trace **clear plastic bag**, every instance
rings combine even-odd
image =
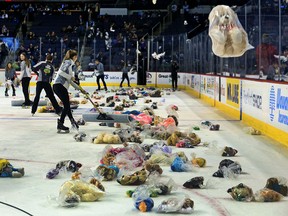
[[[273,190],[283,195],[283,196],[287,196],[288,194],[288,188],[287,179],[283,177],[272,177],[267,180],[265,188],[268,188]]]
[[[254,135],[261,135],[261,131],[254,129],[256,128],[251,127],[248,127],[244,128],[244,130],[247,134]]]
[[[213,177],[228,178],[236,178],[240,173],[241,175],[242,170],[241,165],[237,162],[235,162],[229,159],[225,159],[221,161],[218,168],[218,171],[213,174]]]
[[[200,157],[196,157],[196,153],[191,153],[192,159],[191,161],[194,166],[203,167],[207,166],[206,165],[206,161],[205,159]]]
[[[247,186],[242,183],[238,184],[238,185],[228,189],[227,192],[228,193],[231,195],[234,200],[239,201],[244,201],[248,202],[253,201],[254,198],[253,191],[250,187]]]
[[[258,191],[254,194],[255,200],[255,201],[260,202],[275,202],[279,201],[283,199],[283,195],[282,195],[279,193],[273,190],[266,188],[264,188]]]
[[[165,108],[168,115],[173,115],[178,118],[179,118],[179,116],[177,112],[178,111],[178,107],[175,105],[171,104],[169,105]]]
[[[212,9],[208,17],[209,21],[209,31],[208,33],[211,38],[212,42],[212,50],[214,54],[220,57],[237,57],[242,56],[247,50],[255,48],[249,44],[247,34],[240,22],[237,15],[233,10],[233,9],[226,5],[218,5]]]
[[[159,178],[159,175],[157,174],[153,174],[152,176],[151,174],[147,180],[147,183],[153,190],[157,192],[157,195],[164,195],[171,194],[172,190],[176,190],[177,189],[177,185],[176,184],[173,180],[172,178],[164,178],[166,177]]]
[[[162,203],[158,206],[157,211],[159,213],[180,213],[189,214],[193,212],[194,205],[194,201],[187,197],[183,198],[176,197],[172,197],[160,202]]]
[[[73,207],[78,205],[80,201],[80,200],[84,202],[92,202],[97,200],[104,196],[105,192],[102,191],[94,185],[83,181],[81,180],[71,180],[67,181],[61,186],[59,194],[59,204],[62,206],[69,207]]]
[[[185,163],[180,157],[176,157],[172,163],[171,166],[171,170],[175,172],[184,172],[191,171],[192,169],[192,164]]]

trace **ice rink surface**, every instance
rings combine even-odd
[[[245,131],[245,125],[239,121],[228,116],[181,91],[174,92],[169,95],[164,95],[165,103],[154,112],[165,118],[167,114],[164,108],[171,103],[179,106],[179,127],[183,132],[193,125],[199,125],[202,120],[208,120],[220,125],[220,131],[213,131],[203,128],[199,131],[195,131],[200,137],[203,142],[213,142],[215,147],[205,147],[201,144],[197,147],[190,149],[173,148],[173,152],[184,151],[190,160],[192,151],[207,160],[207,166],[203,168],[195,168],[190,172],[175,173],[167,166],[163,168],[163,176],[172,178],[179,187],[168,196],[161,196],[153,198],[155,206],[152,212],[142,213],[135,209],[131,198],[126,197],[125,192],[137,186],[122,186],[115,181],[109,182],[102,182],[107,193],[100,201],[89,203],[82,203],[76,208],[64,208],[59,206],[55,200],[58,196],[60,187],[65,181],[70,179],[70,174],[59,176],[51,180],[45,178],[46,172],[55,167],[58,161],[71,159],[81,163],[89,168],[98,166],[101,153],[105,145],[94,144],[87,142],[77,142],[73,139],[74,131],[68,134],[56,134],[57,115],[52,113],[37,113],[32,118],[30,110],[19,107],[11,107],[11,97],[4,97],[4,88],[0,86],[0,158],[8,158],[14,167],[25,167],[25,176],[21,178],[0,178],[1,191],[0,196],[0,201],[18,207],[35,216],[107,216],[113,215],[117,216],[138,215],[156,215],[156,208],[163,200],[173,196],[179,197],[187,195],[194,201],[194,211],[191,215],[204,216],[269,216],[273,215],[288,216],[288,200],[286,196],[282,201],[273,203],[241,202],[234,201],[226,190],[242,182],[252,188],[254,192],[264,187],[268,178],[282,176],[288,179],[288,150],[284,147],[263,135],[257,136],[248,135]],[[218,169],[219,162],[225,158],[221,156],[221,150],[226,146],[230,146],[238,150],[236,157],[228,158],[240,163],[244,173],[233,179],[211,177]],[[95,136],[102,131],[114,131],[115,128],[99,126],[99,123],[88,122],[86,126],[80,126],[80,131],[84,131],[91,137]],[[196,176],[204,176],[204,183],[209,182],[209,187],[205,189],[186,189],[182,186],[184,182]],[[23,216],[27,214],[0,203],[0,216]],[[73,111],[76,119],[80,118],[82,113],[89,111],[92,105],[88,103]],[[139,109],[144,105],[143,99],[139,99],[135,107],[129,109]],[[16,98],[22,98],[22,90],[18,88]],[[152,98],[152,101],[158,102],[163,98]],[[70,127],[70,121],[66,119],[65,125]],[[92,92],[95,88],[89,87],[87,91]],[[33,94],[36,88],[31,88]],[[112,92],[105,95],[113,95]]]

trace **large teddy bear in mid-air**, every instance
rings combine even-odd
[[[248,50],[254,48],[248,42],[248,38],[246,33],[238,19],[237,15],[229,6],[223,5],[218,5],[212,9],[209,15],[209,35],[212,40],[212,50],[214,54],[220,57],[237,57],[241,56]]]

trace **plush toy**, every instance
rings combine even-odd
[[[167,140],[167,144],[172,146],[176,146],[176,145],[180,140],[187,139],[190,141],[193,146],[195,146],[201,143],[201,139],[194,133],[185,133],[178,131],[176,131],[171,134],[171,135]]]
[[[92,139],[92,142],[95,144],[118,144],[122,143],[122,142],[119,136],[117,135],[107,133],[103,132],[101,133]]]
[[[220,127],[220,125],[218,124],[212,124],[209,129],[211,131],[219,131]]]
[[[247,201],[249,202],[253,200],[254,199],[253,192],[251,188],[241,183],[236,186],[228,189],[227,192],[228,193],[231,195],[234,200],[239,201]]]
[[[101,165],[97,167],[96,171],[102,178],[103,176],[103,181],[109,181],[113,180],[116,176],[117,174],[115,170],[114,169],[104,165]]]
[[[24,168],[14,168],[7,159],[4,159],[0,158],[0,177],[8,177],[19,178],[23,176],[24,176],[25,172],[24,173]]]
[[[139,185],[144,184],[147,178],[147,173],[145,169],[143,169],[141,170],[136,172],[130,175],[123,175],[118,179],[117,180],[118,183],[122,185]]]
[[[78,142],[81,142],[85,140],[87,137],[87,135],[83,132],[81,132],[76,134],[72,137]]]
[[[255,201],[260,202],[275,202],[279,201],[283,199],[283,196],[279,193],[275,191],[268,188],[264,188],[258,191],[254,194]]]
[[[233,175],[236,175],[241,174],[242,170],[241,166],[240,164],[229,159],[225,159],[221,161],[218,168],[218,171],[213,174],[213,177],[218,177],[222,178],[227,177],[233,177]]]
[[[51,179],[55,178],[59,173],[61,171],[65,170],[69,172],[77,172],[82,166],[82,164],[80,163],[78,163],[72,160],[64,160],[62,161],[61,161],[56,164],[56,168],[52,169],[46,174],[46,178]]]
[[[237,150],[232,148],[233,147],[229,147],[225,146],[224,151],[223,149],[222,156],[224,156],[231,157],[236,155],[238,152]]]
[[[273,177],[274,178],[270,178],[267,180],[265,188],[268,188],[273,190],[283,195],[283,196],[287,196],[288,194],[288,192],[287,179],[283,178],[279,178]]]
[[[185,199],[181,198],[171,197],[166,200],[162,201],[160,205],[158,206],[157,211],[159,213],[168,213],[191,214],[193,211],[194,205],[194,201],[187,197],[183,198]]]
[[[89,183],[94,185],[102,191],[105,192],[105,189],[101,182],[95,178],[91,178],[93,179],[90,179]]]
[[[195,177],[185,182],[183,185],[185,188],[194,189],[200,189],[204,187],[203,183],[204,181],[204,177],[200,176],[199,177]]]
[[[87,202],[92,202],[97,200],[104,196],[105,192],[101,190],[98,188],[93,184],[88,183],[81,180],[71,180],[67,181],[61,186],[59,194],[59,200],[61,201],[61,205],[63,206],[72,207],[78,204],[79,203],[79,199],[80,197],[80,201]]]
[[[219,5],[214,7],[210,13],[208,18],[209,20],[209,35],[212,40],[212,50],[214,54],[220,57],[237,57],[241,56],[248,50],[254,48],[248,42],[248,38],[247,34],[239,21],[237,15],[229,6],[223,5]]]
[[[206,160],[205,159],[200,157],[196,157],[196,154],[194,153],[192,153],[192,159],[191,161],[194,166],[203,167],[205,167],[206,163]]]
[[[147,162],[145,165],[145,169],[149,172],[148,177],[151,173],[156,172],[161,175],[163,172],[163,171],[159,164],[154,164]]]

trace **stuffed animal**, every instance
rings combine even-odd
[[[109,167],[104,165],[101,165],[97,167],[96,171],[102,178],[103,176],[103,181],[109,181],[113,180],[116,176],[117,174],[115,170]]]
[[[104,196],[105,192],[101,190],[98,188],[93,184],[88,183],[81,180],[71,180],[67,181],[61,186],[59,194],[59,200],[61,201],[61,205],[63,206],[72,207],[78,204],[79,203],[79,199],[80,197],[80,201],[87,202],[92,202],[97,200]]]
[[[145,169],[149,172],[148,177],[151,173],[156,172],[161,175],[163,172],[163,171],[159,164],[154,164],[147,162],[145,165]]]
[[[191,179],[187,181],[182,185],[186,188],[193,189],[199,189],[204,188],[204,183],[203,185],[204,180],[204,177],[203,176],[200,176],[192,178]]]
[[[248,50],[254,48],[248,42],[248,38],[247,34],[239,21],[237,15],[229,6],[223,5],[219,5],[214,7],[210,13],[208,18],[209,20],[209,35],[212,40],[212,50],[214,54],[220,57],[237,57],[241,56]]]
[[[24,176],[25,172],[24,173],[24,168],[14,168],[7,159],[4,159],[0,158],[0,177],[8,177],[19,178],[23,176]]]
[[[242,183],[238,184],[238,185],[228,189],[227,192],[228,193],[231,195],[234,200],[239,201],[248,201],[248,202],[253,200],[254,198],[253,194],[253,190],[249,187],[245,185]]]
[[[144,184],[147,178],[147,173],[144,168],[141,170],[136,172],[130,175],[122,175],[121,178],[117,179],[117,182],[122,185],[139,185]]]
[[[195,146],[201,143],[201,139],[194,133],[185,133],[178,131],[176,131],[171,134],[171,135],[167,140],[167,144],[172,146],[176,146],[177,143],[181,140],[188,139],[190,141],[193,146]]]
[[[288,194],[288,192],[287,179],[283,178],[279,178],[273,177],[267,180],[265,188],[268,188],[277,192],[283,195],[283,196],[287,196]]]
[[[223,149],[222,156],[224,156],[231,157],[236,155],[238,152],[237,150],[232,148],[233,147],[229,147],[225,146],[224,151]]]
[[[120,138],[119,135],[110,134],[108,133],[103,132],[101,133],[92,139],[93,143],[96,144],[118,144],[122,143]]]
[[[59,173],[61,171],[66,171],[71,172],[73,173],[78,171],[82,166],[82,164],[74,161],[72,160],[62,160],[64,161],[60,161],[57,163],[55,168],[50,170],[49,171],[46,175],[46,178],[51,179],[55,178]]]

